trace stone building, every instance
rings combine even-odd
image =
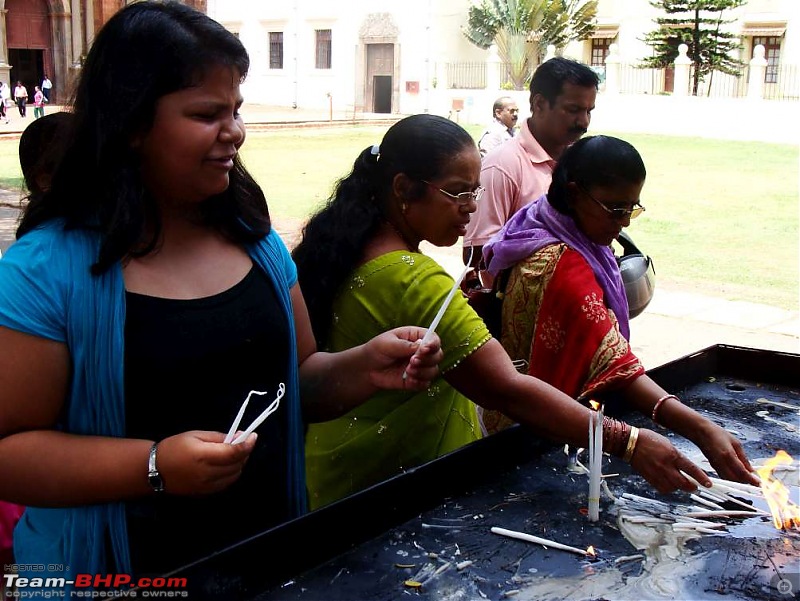
[[[330,107],[334,112],[411,113],[426,111],[457,114],[466,119],[477,106],[479,114],[490,115],[493,99],[509,84],[492,52],[472,45],[461,32],[467,24],[470,0],[350,0],[336,3],[329,0],[291,0],[285,3],[256,0],[207,0],[207,12],[239,36],[251,55],[251,68],[242,90],[249,102],[288,107],[323,109]],[[597,28],[589,39],[571,43],[560,52],[592,65],[604,76],[608,56],[615,53],[621,93],[657,95],[673,93],[674,75],[673,69],[640,69],[638,63],[653,50],[642,41],[643,35],[657,27],[654,20],[663,14],[647,0],[598,0]],[[735,58],[747,65],[761,45],[767,65],[764,76],[764,97],[796,99],[800,93],[800,0],[749,0],[739,8],[724,12],[725,30],[737,36],[742,47]],[[709,96],[739,97],[747,94],[747,71],[738,76],[714,74],[700,92]]]
[[[492,53],[470,44],[460,30],[467,24],[468,0],[350,0],[338,3],[327,0],[292,0],[283,3],[264,0],[182,0],[215,18],[239,36],[251,55],[251,68],[243,89],[249,103],[353,112],[400,113],[458,111],[464,118],[475,106],[491,102],[504,82],[491,74]],[[129,0],[0,0],[0,78],[11,85],[20,79],[31,92],[46,72],[54,84],[54,102],[64,101],[97,30]],[[620,92],[635,94],[671,94],[674,86],[672,69],[640,70],[635,63],[651,51],[640,39],[655,26],[653,19],[660,13],[646,0],[599,0],[596,30],[590,39],[570,44],[563,52],[603,71],[610,55],[617,52]],[[725,15],[734,22],[725,26],[741,38],[740,59],[747,64],[761,45],[767,65],[764,77],[765,98],[797,98],[800,93],[800,0],[751,0]],[[740,77],[715,75],[706,95],[739,96],[746,94],[747,73]],[[480,101],[481,89],[487,98]]]
[[[115,12],[128,3],[124,0],[0,0],[0,80],[5,81],[12,87],[16,81],[22,81],[31,95],[35,85],[40,85],[46,73],[54,84],[51,102],[63,102],[71,90],[71,85],[96,32]],[[206,12],[206,0],[184,0],[184,2]]]

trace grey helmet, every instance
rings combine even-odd
[[[629,318],[633,319],[644,311],[652,299],[655,285],[655,272],[652,259],[641,252],[627,233],[623,230],[618,236],[617,240],[623,250],[623,255],[616,258],[620,271],[629,307]]]

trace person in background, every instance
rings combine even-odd
[[[0,561],[3,564],[4,568],[0,575],[7,573],[6,566],[14,563],[13,544],[13,530],[24,510],[23,506],[17,504],[0,501]],[[3,583],[0,583],[0,593],[4,591]]]
[[[681,403],[679,398],[660,387],[648,375],[630,347],[628,304],[618,264],[610,245],[630,222],[645,210],[639,201],[646,175],[644,163],[633,145],[611,136],[594,136],[581,139],[562,153],[548,192],[518,212],[484,247],[484,261],[494,277],[502,270],[510,270],[502,303],[502,343],[511,358],[527,364],[527,371],[577,399],[607,401],[611,407],[623,403],[651,417],[655,425],[668,428],[696,444],[722,478],[759,485],[740,442],[723,428]],[[487,411],[481,416],[487,431],[494,432],[514,422],[501,412]]]
[[[22,118],[26,117],[26,106],[28,99],[28,93],[26,88],[21,81],[17,81],[17,83],[14,89],[14,100],[18,108],[19,113]]]
[[[10,102],[11,93],[9,85],[4,81],[0,81],[0,118],[2,118],[7,125],[9,122],[9,118],[7,114],[8,105]]]
[[[499,98],[494,102],[492,112],[493,116],[493,120],[481,136],[478,142],[479,151],[482,157],[486,155],[489,151],[495,148],[504,142],[513,138],[516,132],[515,128],[518,118],[519,111],[516,103],[510,96],[504,96]]]
[[[30,196],[37,196],[43,194],[49,189],[53,174],[61,157],[61,149],[64,141],[69,135],[69,127],[72,122],[72,113],[61,111],[49,114],[30,123],[23,131],[19,140],[19,159],[25,185]]]
[[[453,288],[453,279],[433,260],[418,251],[423,239],[440,248],[457,243],[481,198],[480,156],[472,136],[457,124],[440,116],[425,114],[407,117],[390,126],[379,146],[365,148],[356,159],[351,173],[339,181],[326,205],[310,218],[293,253],[319,347],[334,352],[354,348],[398,323],[431,324]],[[591,410],[537,377],[519,373],[506,352],[460,293],[454,295],[436,328],[442,342],[441,374],[426,391],[382,391],[337,419],[310,425],[306,437],[307,480],[312,507],[320,507],[478,439],[482,436],[475,405],[506,414],[547,440],[585,447]],[[661,492],[696,488],[681,472],[686,472],[706,486],[710,479],[660,434],[643,428],[636,438],[619,423],[611,420],[604,426],[606,451],[625,456],[639,472]]]
[[[491,289],[491,276],[480,268],[482,246],[496,233],[515,212],[547,191],[555,164],[562,152],[588,130],[595,103],[599,80],[595,72],[585,64],[562,57],[555,57],[539,65],[533,75],[530,86],[530,117],[521,125],[519,134],[483,160],[480,178],[481,184],[486,190],[484,201],[479,206],[468,227],[463,239],[463,256],[465,263],[472,250],[472,265],[476,270],[464,279],[471,286],[484,286]]]
[[[438,337],[422,345],[423,327],[397,327],[343,353],[318,352],[290,253],[272,227],[264,194],[242,163],[238,152],[245,140],[240,85],[248,70],[250,58],[238,38],[205,14],[176,1],[141,1],[123,7],[98,31],[82,69],[71,108],[72,120],[49,189],[31,197],[23,213],[16,239],[0,263],[0,499],[27,506],[14,534],[14,557],[20,565],[45,565],[45,571],[26,574],[71,580],[77,573],[145,575],[163,574],[307,511],[303,443],[306,420],[332,419],[384,388],[425,391],[435,376],[442,357]],[[276,411],[239,445],[225,442],[243,400],[256,390],[238,430],[242,430],[280,394],[284,390]]]
[[[38,119],[44,116],[44,106],[47,101],[44,95],[39,86],[35,86],[34,99],[34,119]]]
[[[48,103],[52,101],[51,96],[53,85],[47,74],[45,72],[41,85],[41,89]]]

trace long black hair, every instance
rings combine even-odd
[[[585,189],[594,186],[612,186],[622,183],[642,183],[646,177],[645,165],[638,151],[629,143],[621,139],[610,136],[597,135],[582,138],[567,148],[560,158],[554,171],[547,197],[548,202],[558,211],[563,214],[571,214],[569,183],[574,183]]]
[[[414,182],[407,200],[412,202],[423,195],[425,185],[420,180],[435,180],[448,162],[466,148],[475,146],[474,140],[467,131],[453,121],[432,114],[420,114],[407,117],[390,126],[379,146],[366,147],[355,160],[351,173],[337,182],[332,195],[321,210],[312,216],[304,227],[301,241],[292,254],[298,269],[299,281],[306,300],[318,345],[325,349],[328,340],[332,317],[332,305],[338,290],[362,259],[366,245],[374,236],[382,223],[386,223],[393,181],[397,174],[404,173]]]
[[[97,261],[91,268],[94,273],[102,273],[119,260],[145,254],[157,245],[161,228],[156,204],[144,185],[139,167],[140,160],[130,145],[136,136],[146,133],[153,125],[157,102],[164,95],[199,84],[210,69],[221,66],[235,70],[243,81],[249,69],[249,56],[238,38],[217,22],[197,10],[172,0],[160,1],[146,0],[128,5],[116,13],[98,33],[84,64],[72,101],[73,122],[63,148],[63,155],[54,172],[50,191],[31,197],[17,231],[19,237],[44,222],[54,218],[63,218],[67,228],[89,228],[101,232],[102,242]],[[270,222],[264,194],[236,155],[227,191],[206,200],[202,206],[204,219],[230,238],[243,243],[256,240],[269,232]]]

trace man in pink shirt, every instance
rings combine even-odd
[[[566,147],[578,140],[588,129],[595,103],[599,80],[595,72],[580,62],[560,57],[555,57],[541,64],[534,73],[530,86],[530,103],[531,117],[523,123],[517,136],[489,152],[483,159],[480,180],[485,191],[476,211],[471,217],[464,240],[464,259],[466,263],[473,246],[472,267],[478,268],[482,259],[482,247],[510,218],[515,212],[547,192],[556,162]],[[491,276],[481,269],[480,279],[485,287],[491,287]],[[465,279],[469,286],[480,286],[474,273]]]

